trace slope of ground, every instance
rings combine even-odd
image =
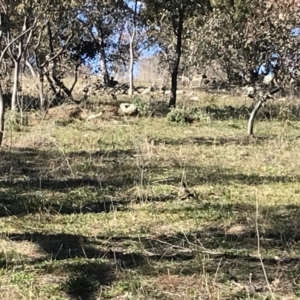
[[[119,118],[110,120],[98,120],[92,123],[77,121],[67,124],[56,124],[51,118],[17,132],[7,130],[4,147],[0,154],[0,289],[1,299],[244,299],[298,299],[300,292],[299,250],[300,238],[300,157],[299,122],[270,120],[257,122],[255,129],[257,135],[253,139],[245,136],[246,120],[233,119],[213,120],[190,125],[169,124],[165,118]],[[183,178],[196,197],[182,201],[178,195]]]

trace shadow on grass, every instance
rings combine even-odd
[[[159,258],[163,256],[166,258],[191,259],[196,252],[190,251],[180,251],[180,250],[193,248],[193,246],[201,252],[203,250],[213,250],[220,249],[225,252],[219,255],[234,256],[239,255],[238,250],[242,251],[246,249],[252,252],[257,250],[257,233],[253,217],[255,217],[256,209],[255,205],[241,203],[237,204],[228,204],[204,203],[193,206],[176,208],[180,213],[184,212],[188,220],[193,217],[197,222],[197,218],[201,218],[209,211],[213,211],[217,214],[216,217],[222,216],[226,219],[229,214],[239,216],[234,222],[233,231],[231,226],[214,227],[210,225],[205,226],[200,230],[192,231],[188,234],[184,234],[179,232],[171,235],[161,235],[154,238],[145,236],[107,236],[105,235],[94,238],[82,237],[76,235],[66,234],[45,235],[37,233],[32,234],[30,233],[14,234],[9,236],[12,240],[17,241],[26,240],[35,242],[41,246],[45,251],[56,258],[63,259],[74,257],[121,259],[129,260],[131,265],[134,261],[139,261],[139,257],[128,252],[125,245],[127,241],[141,242],[148,253],[153,258]],[[278,207],[260,206],[258,223],[264,226],[259,228],[260,242],[261,249],[272,249],[275,251],[283,251],[294,245],[291,244],[300,242],[300,230],[297,228],[300,223],[300,207],[296,205],[287,205]],[[259,261],[258,257],[249,257],[250,260]],[[170,208],[168,213],[174,213],[175,208]],[[270,261],[275,262],[278,260],[272,258]],[[154,210],[156,214],[160,211]],[[116,248],[121,251],[111,249]],[[218,253],[213,254],[218,257]],[[287,262],[292,258],[288,258]]]
[[[257,254],[257,241],[256,228],[246,223],[242,230],[233,233],[225,228],[208,226],[200,230],[192,231],[186,234],[179,232],[167,235],[143,236],[112,236],[104,235],[93,238],[89,237],[69,234],[51,234],[31,233],[11,234],[5,237],[13,241],[29,241],[38,245],[46,253],[45,257],[36,261],[40,264],[50,260],[56,262],[63,261],[63,263],[53,267],[53,271],[67,272],[69,276],[67,281],[62,288],[75,299],[78,295],[83,299],[97,299],[93,296],[100,290],[102,285],[110,285],[115,279],[114,270],[134,270],[137,274],[145,276],[156,276],[164,274],[182,276],[206,275],[217,278],[218,282],[225,284],[232,281],[247,285],[249,281],[250,272],[252,276],[252,281],[258,288],[257,292],[262,292],[266,285],[262,267],[262,263],[266,270],[270,283],[274,282],[280,277],[281,282],[289,285],[289,289],[298,288],[295,286],[291,287],[291,283],[300,280],[299,264],[300,256],[295,251],[300,240],[300,232],[297,228],[300,223],[300,207],[291,205],[280,208],[260,207],[260,215],[262,219],[268,214],[268,229],[260,228],[260,249],[262,256],[262,261]],[[211,209],[225,213],[229,212],[233,213],[244,212],[249,215],[255,213],[255,206],[242,204],[232,205],[204,204],[195,208],[203,211]],[[1,267],[9,267],[10,263],[4,260]]]
[[[112,284],[115,278],[114,274],[113,265],[107,262],[86,260],[85,262],[81,262],[74,264],[69,265],[67,269],[71,274],[67,281],[63,284],[62,288],[72,299],[93,300],[99,299],[98,294],[101,293],[101,289]]]
[[[212,137],[198,137],[192,138],[170,139],[167,138],[162,140],[157,139],[157,142],[172,145],[185,145],[192,144],[199,145],[214,146],[237,145],[260,145],[266,142],[275,138],[274,136],[257,136],[253,137],[246,135],[239,135],[241,136],[234,135],[236,136]]]
[[[115,210],[124,211],[131,209],[127,206],[132,203],[146,202],[163,202],[177,199],[177,194],[173,193],[148,195],[145,197],[133,196],[125,192],[137,185],[135,180],[124,182],[124,186],[120,187],[121,181],[114,180],[112,175],[110,180],[99,182],[93,179],[84,178],[61,180],[41,180],[33,179],[28,183],[21,181],[0,181],[2,190],[0,190],[0,216],[5,217],[11,215],[19,215],[40,212],[67,214],[80,213],[97,213],[104,212],[108,213]],[[273,183],[296,183],[300,182],[300,176],[282,176],[278,175],[270,176],[262,176],[258,174],[233,174],[228,170],[222,170],[218,169],[210,173],[206,169],[191,167],[191,170],[187,165],[186,169],[191,174],[196,174],[189,177],[189,186],[195,186],[208,183],[223,186],[234,183],[256,186]],[[171,186],[177,187],[181,181],[181,175],[170,178],[166,183]],[[180,172],[180,166],[178,166],[178,175]],[[160,170],[156,170],[158,175]]]
[[[98,295],[102,289],[112,284],[115,279],[115,263],[113,259],[110,260],[104,259],[106,255],[89,244],[86,238],[79,236],[66,234],[48,235],[33,233],[25,233],[21,234],[15,234],[8,236],[11,241],[20,243],[24,241],[28,241],[38,245],[41,250],[44,254],[42,258],[32,259],[29,260],[23,256],[22,265],[32,265],[37,264],[37,268],[44,271],[44,274],[48,274],[55,277],[60,276],[67,277],[66,281],[60,283],[60,289],[69,295],[73,299],[95,300],[99,299]],[[11,260],[7,254],[0,259],[1,268],[13,268],[20,263],[20,256],[18,260]]]
[[[72,167],[67,166],[66,158],[62,158],[60,153],[40,151],[33,149],[19,149],[15,151],[1,153],[0,162],[0,216],[17,215],[39,212],[58,213],[63,214],[101,212],[109,212],[115,210],[129,210],[128,204],[133,202],[145,201],[144,197],[133,196],[130,189],[138,186],[141,176],[141,171],[136,164],[136,159],[133,155],[134,151],[91,152],[70,153],[67,159],[74,162],[75,169],[79,168],[78,172],[71,172]],[[189,176],[189,186],[195,186],[208,183],[226,186],[233,183],[257,186],[262,184],[291,182],[296,183],[300,181],[300,176],[266,175],[237,173],[232,169],[220,168],[220,166],[211,166],[207,168],[187,165],[185,169]],[[147,170],[143,173],[145,186],[153,185],[165,170],[164,167],[157,165],[147,165]],[[172,177],[160,180],[160,184],[165,184],[175,188],[179,186],[182,178],[182,166],[175,163],[172,167]],[[146,201],[153,201],[162,202],[176,199],[176,193],[148,195]],[[85,157],[93,157],[93,166],[84,166],[82,171],[78,166]]]
[[[256,103],[254,102],[249,105],[243,105],[236,107],[229,105],[221,106],[221,107],[214,105],[208,105],[200,108],[196,108],[195,111],[199,110],[203,112],[209,116],[214,120],[219,120],[242,119],[246,120],[250,118],[249,117]],[[293,103],[285,104],[279,103],[273,104],[269,101],[262,109],[258,111],[256,118],[257,121],[262,120],[284,120],[288,119],[291,120],[295,120],[299,119],[300,115],[300,106],[297,104],[291,104]]]

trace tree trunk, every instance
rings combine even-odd
[[[0,84],[0,147],[1,147],[3,139],[4,133],[4,116],[5,112],[4,101],[3,93],[1,83]]]
[[[29,69],[34,79],[36,78],[36,72],[35,72],[33,67],[31,63],[27,60],[26,61],[26,65]]]
[[[130,41],[130,56],[129,73],[129,86],[128,95],[130,95],[130,97],[133,93],[133,75],[134,57],[134,53],[133,44],[136,32],[136,30],[134,27],[133,32]]]
[[[175,59],[173,63],[171,75],[171,92],[169,104],[169,107],[175,107],[176,105],[176,101],[177,83],[178,71],[180,62],[182,47],[182,35],[183,31],[184,13],[184,9],[180,8],[178,10],[179,14],[178,27],[176,26],[176,22],[174,20],[173,24],[173,28],[175,33],[177,37],[177,42],[176,46]]]
[[[134,58],[134,42],[136,34],[136,23],[137,5],[138,0],[135,0],[134,14],[133,19],[133,28],[132,33],[130,39],[130,46],[129,44],[130,55],[129,74],[129,88],[128,93],[130,97],[133,93],[134,86],[133,85],[133,76]]]
[[[277,86],[268,93],[262,96],[260,101],[256,104],[252,112],[251,113],[248,123],[248,135],[253,135],[253,133],[254,121],[257,114],[263,103],[267,101],[269,99],[275,99],[271,96],[273,95],[281,90],[281,86]]]
[[[265,100],[260,100],[255,106],[252,112],[251,113],[248,123],[248,135],[253,135],[254,121],[256,116],[264,101]]]
[[[55,96],[59,93],[58,92],[56,89],[52,79],[51,78],[48,72],[46,72],[45,75],[47,79],[49,84],[54,96]],[[39,71],[42,72],[42,70]]]
[[[39,70],[39,79],[38,86],[40,101],[40,108],[41,112],[44,112],[45,108],[45,104],[44,91],[44,76],[42,70]]]
[[[66,95],[68,97],[71,99],[72,99],[72,95],[71,91],[67,88],[63,82],[55,76],[52,77],[52,78],[55,83]]]
[[[78,70],[80,66],[79,62],[78,64],[77,62],[74,69],[74,80],[72,85],[70,89],[69,88],[71,95],[73,91],[78,80]]]
[[[15,66],[14,73],[14,81],[12,94],[11,103],[11,109],[12,111],[16,110],[18,101],[18,96],[19,78],[20,66],[20,62],[19,60],[15,60],[14,63],[14,68]]]
[[[107,67],[106,57],[105,48],[105,47],[101,31],[101,27],[100,29],[100,50],[99,48],[100,56],[100,63],[101,71],[103,76],[104,84],[107,85],[108,85],[110,81],[109,74]]]

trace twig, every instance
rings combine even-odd
[[[224,254],[222,252],[218,252],[210,251],[206,249],[203,247],[201,247],[198,245],[188,242],[189,244],[195,247],[195,250],[180,246],[169,243],[165,241],[163,241],[159,239],[148,239],[147,237],[148,240],[155,241],[162,244],[168,245],[170,248],[182,250],[180,253],[199,253],[213,255],[220,255]]]
[[[272,298],[273,299],[275,300],[275,297],[270,285],[266,271],[262,258],[260,248],[260,238],[258,224],[258,218],[259,214],[258,205],[257,196],[256,199],[256,208],[255,223],[257,238],[257,251],[258,255],[262,268],[267,285],[267,286]]]
[[[60,145],[58,143],[57,146],[62,154],[69,169],[71,173],[73,178],[75,178],[75,175],[71,166],[69,162],[69,160],[66,155],[64,151]]]

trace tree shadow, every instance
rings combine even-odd
[[[94,248],[89,242],[87,238],[75,235],[63,234],[50,235],[37,233],[24,233],[22,234],[13,234],[6,237],[15,242],[19,242],[28,241],[38,245],[45,255],[44,257],[29,261],[24,256],[22,261],[15,262],[9,260],[8,256],[3,257],[1,263],[1,268],[13,268],[19,264],[38,264],[40,269],[44,270],[44,274],[50,275],[53,277],[66,275],[66,281],[61,283],[61,290],[68,294],[73,299],[95,300],[98,299],[97,295],[102,288],[111,285],[115,279],[115,262],[111,259],[105,259],[105,254]]]
[[[76,264],[71,264],[66,270],[72,274],[64,284],[62,289],[73,299],[91,300],[95,300],[99,299],[97,295],[102,288],[108,286],[112,284],[115,278],[114,274],[114,270],[112,268],[112,264],[103,262],[94,262],[89,260],[84,263]]]
[[[134,151],[125,150],[123,151],[114,151],[87,153],[83,152],[76,154],[75,152],[67,156],[69,160],[75,159],[80,162],[83,157],[91,157],[99,159],[99,166],[92,170],[93,175],[79,175],[86,172],[75,172],[79,174],[77,177],[65,165],[64,170],[51,171],[51,161],[58,165],[65,163],[57,151],[41,151],[34,149],[14,149],[13,151],[1,153],[0,160],[0,216],[15,215],[26,213],[31,213],[43,211],[65,213],[108,212],[115,209],[124,209],[131,199],[125,199],[122,194],[118,195],[120,191],[128,189],[135,185],[138,180],[139,171],[135,164],[124,160],[124,156],[131,155]],[[61,201],[57,201],[58,196],[62,194]],[[81,196],[80,190],[85,190]],[[110,196],[115,194],[114,200]],[[126,171],[120,172],[123,167]],[[119,158],[121,162],[116,162]],[[79,190],[77,194],[73,192]]]
[[[58,165],[65,162],[61,157],[58,161],[58,153],[54,151],[50,152],[40,151],[33,149],[17,149],[13,152],[3,153],[0,158],[0,216],[16,215],[46,211],[50,213],[70,214],[74,213],[109,212],[115,210],[128,210],[131,202],[150,201],[162,202],[177,199],[177,193],[148,194],[147,198],[134,195],[129,190],[139,185],[141,171],[136,164],[136,158],[131,156],[133,152],[127,150],[106,152],[99,151],[90,153],[83,152],[70,154],[70,159],[81,161],[86,155],[95,159],[99,158],[99,166],[93,166],[92,173],[78,171],[78,178],[69,173],[62,173],[61,170],[49,171],[52,160]],[[291,182],[295,183],[300,181],[300,176],[277,175],[271,176],[265,175],[237,173],[233,170],[214,166],[206,167],[187,165],[188,183],[190,187],[208,183],[226,186],[233,183],[244,184],[254,186],[265,184],[282,182],[283,183]],[[155,184],[157,178],[161,178],[162,166],[148,164],[147,169],[148,173],[144,173],[144,187]],[[175,163],[172,167],[172,176],[166,179],[165,184],[175,188],[179,186],[182,179],[182,168],[180,163]]]
[[[221,106],[213,105],[209,105],[199,108],[203,112],[209,116],[213,120],[227,120],[234,119],[245,120],[249,119],[250,115],[254,108],[257,103],[253,102],[249,105],[232,106],[230,105]],[[256,116],[256,120],[270,120],[274,119],[281,120],[287,120],[285,119],[295,120],[299,119],[300,115],[300,106],[294,103],[290,103],[282,105],[282,103],[273,103],[269,102],[264,105],[263,109],[259,110]],[[284,110],[281,108],[284,107]]]
[[[193,230],[187,233],[175,232],[171,234],[127,236],[121,235],[101,235],[94,237],[90,237],[67,234],[47,234],[35,233],[9,234],[6,238],[16,241],[30,241],[40,246],[47,255],[38,262],[49,260],[62,261],[73,259],[84,259],[84,264],[64,264],[60,267],[69,272],[69,278],[65,285],[65,289],[68,294],[82,297],[82,299],[94,299],[93,295],[98,291],[101,285],[110,285],[115,277],[114,269],[125,270],[132,269],[139,274],[145,276],[152,276],[159,274],[190,276],[204,272],[215,278],[221,283],[236,282],[245,286],[249,283],[249,277],[251,272],[253,284],[258,287],[257,293],[267,288],[262,268],[262,263],[266,271],[270,282],[275,282],[279,275],[282,283],[289,283],[290,288],[298,289],[294,284],[292,288],[290,283],[300,279],[299,265],[300,257],[292,246],[300,241],[300,231],[297,227],[300,223],[300,208],[296,205],[281,206],[280,208],[263,206],[259,208],[259,222],[264,219],[263,227],[259,227],[261,259],[257,252],[258,239],[254,221],[247,221],[247,217],[255,216],[255,205],[241,203],[237,204],[223,205],[215,203],[203,203],[193,208],[180,207],[181,213],[192,214],[192,209],[197,210],[202,214],[211,209],[222,214],[241,214],[240,219],[236,223],[242,228],[233,232],[232,228],[205,226],[199,230]],[[6,261],[2,266],[8,267],[9,265]],[[101,263],[92,261],[101,259]],[[203,266],[205,264],[205,271],[201,271]],[[135,244],[141,246],[131,247]]]
[[[163,143],[169,145],[186,145],[190,144],[210,146],[214,146],[237,145],[261,145],[270,140],[275,138],[275,136],[258,136],[252,137],[248,135],[235,135],[237,136],[207,137],[184,138],[178,139],[162,139],[164,140],[156,139],[157,143]]]

